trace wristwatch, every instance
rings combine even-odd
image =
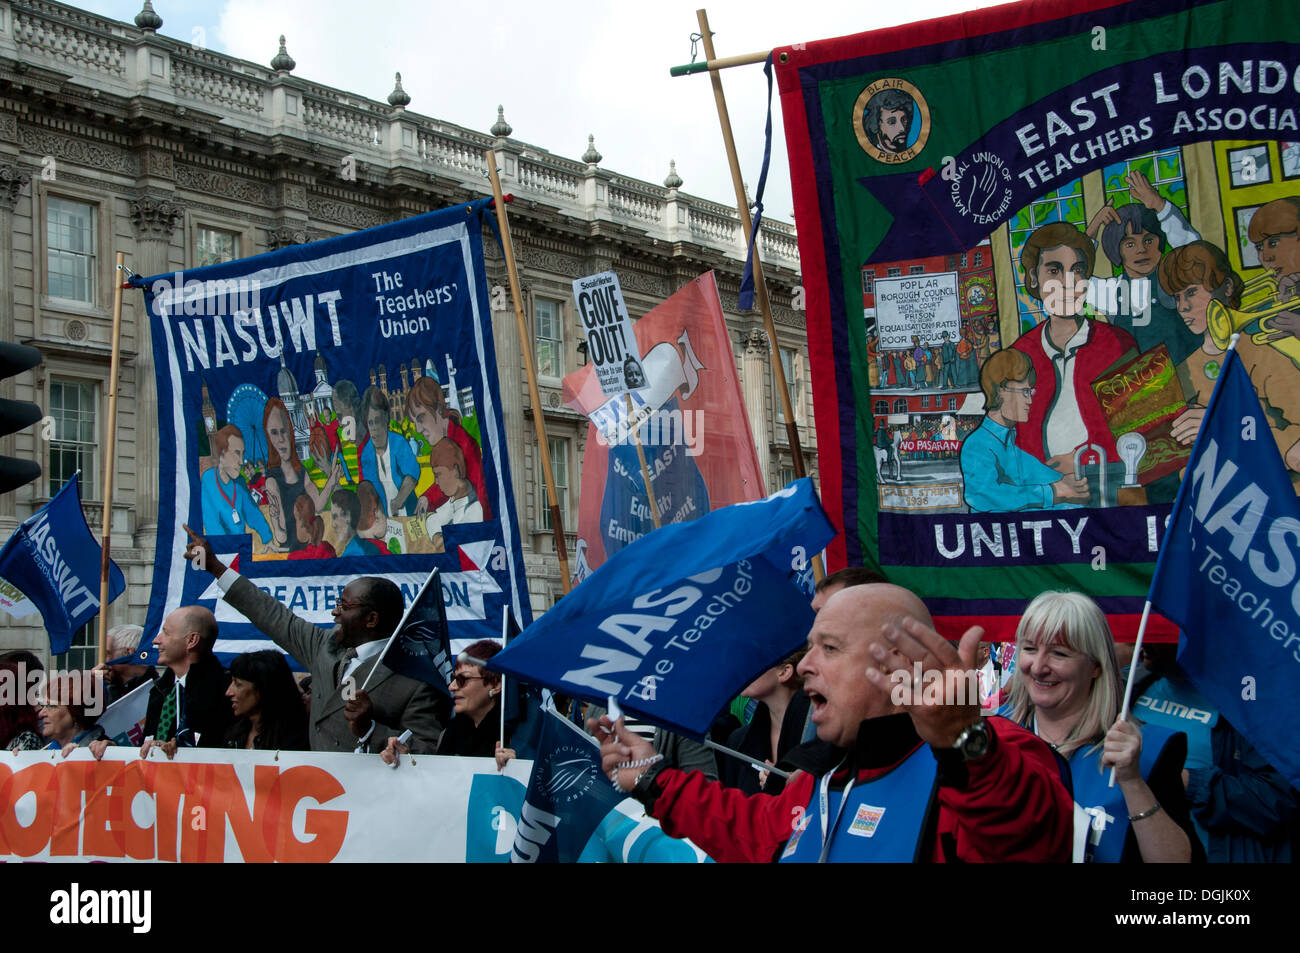
[[[982,719],[962,730],[952,746],[953,750],[960,752],[964,761],[969,762],[983,757],[989,751],[991,743],[991,733],[985,721]]]

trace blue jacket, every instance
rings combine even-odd
[[[388,437],[393,483],[399,489],[405,477],[410,476],[419,484],[420,466],[405,437],[390,430]],[[389,515],[389,503],[378,477],[377,455],[372,439],[367,439],[359,451],[359,470],[358,481],[367,480],[374,486],[385,514]],[[408,496],[404,509],[406,515],[414,514],[417,496],[413,490]]]
[[[1041,462],[1019,447],[1015,441],[1016,430],[999,425],[986,416],[980,426],[968,435],[962,445],[960,458],[964,485],[964,496],[971,512],[1006,512],[1026,510],[1075,508],[1075,504],[1054,503],[1053,484],[1063,478],[1061,473]]]
[[[205,535],[245,535],[250,529],[256,531],[265,545],[273,542],[273,534],[267,521],[253,500],[243,477],[238,477],[228,485],[219,479],[218,468],[214,466],[203,472],[200,479],[200,492]],[[232,516],[232,512],[237,512],[240,518],[237,522]]]
[[[1189,770],[1187,797],[1193,814],[1209,833],[1208,861],[1213,862],[1291,862],[1296,858],[1297,839],[1300,835],[1300,793],[1256,751],[1221,714],[1210,735],[1214,766],[1205,770]]]

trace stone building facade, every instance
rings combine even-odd
[[[686,193],[674,168],[662,185],[633,180],[603,167],[594,142],[575,160],[517,139],[501,111],[486,132],[463,128],[414,112],[398,78],[387,102],[376,102],[302,77],[283,43],[266,66],[238,60],[164,36],[160,15],[147,3],[134,23],[118,22],[48,0],[0,0],[0,340],[29,342],[45,354],[44,366],[4,383],[0,395],[37,402],[55,422],[0,439],[0,453],[39,460],[43,479],[0,498],[0,541],[81,467],[84,505],[97,536],[101,520],[115,253],[121,250],[134,273],[154,275],[332,236],[478,198],[489,192],[484,151],[496,149],[504,190],[517,196],[509,212],[528,319],[539,364],[541,408],[531,407],[509,293],[495,295],[494,333],[516,500],[534,611],[545,610],[561,592],[531,416],[540,411],[553,449],[572,553],[586,421],[560,405],[560,379],[583,361],[571,279],[613,268],[635,318],[705,270],[716,270],[752,430],[769,486],[782,484],[793,472],[761,318],[736,306],[745,245],[735,210]],[[153,359],[141,295],[124,294],[112,554],[128,577],[129,592],[110,607],[110,622],[143,622],[150,589],[158,503],[158,470]],[[770,222],[760,241],[808,467],[816,468],[803,313],[793,308],[799,259],[793,226]],[[0,645],[49,651],[38,617],[1,618]],[[508,288],[501,250],[488,238],[488,281]]]

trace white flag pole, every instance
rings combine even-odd
[[[500,748],[506,748],[505,728],[506,690],[506,677],[504,672],[501,676],[500,721]],[[505,647],[508,628],[509,605],[503,605],[502,644]]]

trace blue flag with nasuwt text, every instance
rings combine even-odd
[[[606,816],[626,796],[615,791],[601,768],[601,754],[594,740],[550,709],[541,713],[540,736],[528,788],[521,810],[511,861],[526,863],[568,863],[576,861],[594,832]]]
[[[1151,603],[1182,628],[1178,661],[1197,689],[1291,782],[1300,786],[1300,705],[1300,590],[1297,586],[1297,552],[1300,548],[1300,504],[1249,376],[1235,350],[1229,351],[1205,414],[1160,553],[1150,594]]]
[[[87,525],[81,506],[78,472],[44,507],[20,525],[0,551],[0,577],[12,583],[38,607],[49,635],[52,655],[59,655],[68,651],[73,634],[99,612],[102,549]],[[109,603],[125,590],[125,581],[121,570],[109,560]]]
[[[753,678],[804,643],[813,618],[807,593],[799,586],[810,561],[835,534],[809,481],[805,478],[762,500],[723,507],[690,522],[666,525],[624,547],[489,661],[487,667],[603,706],[612,694],[625,710],[649,722],[698,739],[704,736],[717,713]]]

